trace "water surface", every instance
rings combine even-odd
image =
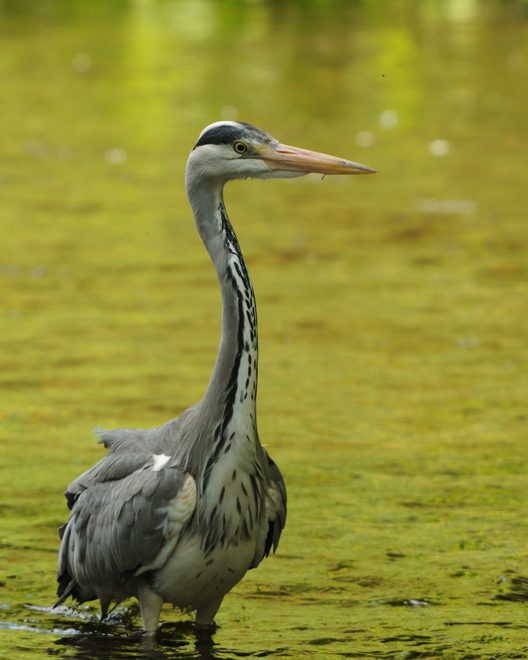
[[[6,658],[101,657],[233,658],[273,656],[299,658],[516,658],[528,656],[526,605],[527,338],[526,323],[527,278],[528,18],[522,3],[508,2],[214,2],[210,0],[4,2],[0,3],[1,158],[0,163],[0,315],[0,508],[0,646]],[[219,299],[215,275],[196,234],[183,189],[184,161],[200,129],[218,118],[239,118],[260,125],[286,142],[342,155],[380,169],[379,177],[233,183],[225,198],[251,271],[259,306],[261,353],[259,415],[260,435],[285,475],[289,491],[289,519],[277,556],[250,573],[224,602],[213,638],[195,637],[188,617],[164,608],[160,644],[153,650],[141,644],[136,609],[119,608],[102,628],[91,607],[53,611],[58,526],[66,517],[62,492],[69,481],[102,455],[90,433],[93,426],[154,426],[178,414],[201,396],[214,361],[219,331]]]

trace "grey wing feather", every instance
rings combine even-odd
[[[275,552],[278,546],[281,534],[286,522],[287,510],[287,496],[285,484],[281,472],[277,466],[266,451],[264,450],[268,465],[268,470],[270,481],[265,497],[265,513],[263,522],[261,527],[254,558],[250,568],[255,568],[271,551]]]
[[[82,474],[69,484],[65,493],[70,510],[79,496],[79,495],[91,486],[100,483],[120,480],[128,476],[145,465],[152,456],[152,452],[144,451],[133,454],[117,453],[115,454],[109,453],[99,461],[91,468]]]
[[[71,593],[80,600],[88,600],[99,595],[98,587],[107,588],[120,583],[129,575],[137,574],[163,563],[176,544],[180,531],[192,515],[196,504],[194,479],[175,468],[165,468],[154,471],[149,464],[149,468],[138,470],[120,480],[95,483],[78,494],[69,519],[64,529],[59,558],[59,596],[65,597]],[[174,506],[179,507],[176,520],[167,513]]]
[[[103,458],[69,484],[65,494],[70,510],[79,494],[95,483],[121,479],[144,466],[148,459],[155,453],[164,453],[173,454],[180,441],[182,429],[196,407],[191,407],[179,416],[162,426],[151,429],[115,429],[111,430],[95,429],[101,443],[109,451]]]

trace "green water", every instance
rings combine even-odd
[[[528,658],[526,479],[528,464],[527,412],[528,176],[528,11],[523,3],[468,0],[365,2],[216,2],[212,0],[14,1],[0,1],[0,402],[0,652],[5,658],[74,657],[232,658],[269,656],[299,658]],[[226,202],[250,268],[259,306],[261,357],[259,407],[260,435],[284,473],[289,491],[289,519],[277,555],[252,572],[224,601],[213,638],[196,638],[187,617],[167,607],[158,648],[148,650],[136,636],[139,619],[122,608],[100,629],[90,608],[53,612],[58,526],[66,516],[62,493],[68,482],[102,455],[91,434],[92,427],[155,426],[176,415],[201,396],[214,361],[219,333],[220,306],[216,277],[195,231],[182,186],[186,156],[203,126],[220,118],[240,118],[265,128],[285,142],[349,157],[380,169],[380,176],[234,183],[226,190]]]

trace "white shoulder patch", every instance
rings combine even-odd
[[[162,468],[167,464],[171,457],[164,454],[159,455],[153,454],[153,462],[152,471],[158,471]]]

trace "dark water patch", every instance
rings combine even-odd
[[[288,649],[283,647],[275,650],[266,650],[251,652],[243,652],[239,651],[227,650],[220,655],[214,656],[217,658],[228,658],[229,656],[240,657],[268,657],[276,655],[280,657],[293,657],[296,655]]]
[[[3,547],[18,551],[24,550],[38,553],[51,554],[56,554],[56,549],[42,546],[16,543],[9,544],[5,543]],[[28,507],[20,506],[22,507],[17,507],[21,513],[34,513],[36,507]],[[41,523],[34,522],[33,527],[36,528],[49,528],[49,524],[45,522]],[[16,579],[18,576],[14,574],[6,577],[9,579]]]
[[[375,576],[336,576],[333,580],[338,582],[351,583],[364,588],[370,588],[380,586],[386,582],[383,578]]]
[[[528,624],[520,624],[508,621],[489,621],[447,621],[443,624],[448,627],[463,626],[493,626],[510,629],[528,629]]]
[[[349,560],[345,561],[342,561],[337,564],[334,566],[327,569],[331,572],[336,572],[347,569],[353,568],[355,563],[353,560]]]
[[[356,607],[362,604],[361,601],[354,599],[339,599],[338,601],[339,605],[341,608],[346,607]]]
[[[321,608],[326,606],[330,607],[334,607],[337,605],[341,608],[357,607],[362,604],[359,600],[348,598],[327,598],[327,599],[317,596],[310,597],[309,595],[298,599],[297,602],[303,606],[301,607],[313,606]]]
[[[400,641],[409,642],[414,642],[418,644],[423,644],[431,641],[432,637],[428,635],[410,634],[404,634],[391,637],[384,638],[381,640],[383,643],[394,642],[402,642]]]
[[[430,649],[419,650],[415,649],[405,650],[400,649],[396,650],[356,650],[337,653],[335,656],[347,658],[377,658],[391,660],[405,660],[417,658],[428,658],[433,659],[446,657],[448,658],[455,657],[458,659],[467,656],[449,655],[449,648],[446,646],[436,646]]]
[[[427,239],[438,234],[441,229],[439,226],[434,223],[426,221],[412,226],[408,226],[396,231],[389,231],[384,239],[389,242],[415,242]],[[396,219],[396,226],[402,226],[403,222],[398,221],[401,220],[405,221],[405,218]]]
[[[281,598],[285,596],[291,596],[291,593],[285,590],[265,590],[259,589],[252,594],[248,594],[247,598]]]
[[[387,551],[386,554],[389,560],[393,561],[396,560],[401,559],[407,557],[404,553],[392,551]]]
[[[478,271],[478,276],[490,284],[500,286],[502,282],[525,282],[528,275],[528,269],[524,266],[520,264],[502,263],[504,264],[498,264],[492,267],[483,268]]]
[[[317,594],[326,593],[340,593],[344,591],[344,588],[330,585],[320,585],[297,583],[287,584],[281,585],[281,592],[286,592],[289,594],[303,594],[316,592]]]
[[[74,657],[85,660],[91,659],[120,660],[126,658],[138,658],[184,660],[222,660],[230,658],[261,657],[279,656],[290,657],[291,653],[288,648],[262,649],[255,652],[223,647],[214,641],[214,631],[197,631],[191,621],[164,624],[160,629],[156,638],[146,638],[140,630],[128,635],[110,634],[82,634],[62,638],[56,641],[57,649],[50,649],[51,654],[60,654],[60,649],[65,648],[69,657],[74,653]]]
[[[187,653],[181,653],[182,649],[189,646],[186,641],[172,640],[171,642],[165,641],[163,647],[154,641],[149,640],[143,637],[142,633],[138,632],[137,634],[124,637],[113,635],[80,634],[72,637],[65,637],[56,641],[55,653],[59,654],[61,648],[66,649],[66,655],[81,659],[104,658],[108,660],[142,657],[155,658],[169,658],[216,657],[211,654],[201,656],[196,654],[193,650]]]
[[[167,623],[161,627],[155,639],[145,638],[142,629],[131,620],[135,612],[133,607],[131,613],[123,611],[115,612],[103,623],[91,622],[81,623],[78,634],[60,638],[55,643],[58,648],[65,648],[69,657],[74,651],[74,657],[83,659],[104,657],[109,660],[125,658],[145,657],[152,658],[221,658],[212,652],[214,644],[211,633],[196,634],[192,622]]]
[[[356,628],[350,629],[348,628],[344,630],[345,633],[351,635],[357,635],[366,633],[364,628]]]
[[[509,586],[509,590],[505,593],[498,594],[493,597],[495,600],[499,600],[515,602],[528,602],[528,578],[521,576],[511,578]]]
[[[413,634],[403,634],[398,636],[388,637],[380,640],[382,644],[390,645],[392,649],[380,653],[373,657],[388,658],[399,658],[403,659],[414,658],[431,658],[456,657],[451,655],[454,649],[445,643],[441,643],[433,637],[425,635]]]
[[[307,641],[307,644],[312,645],[318,646],[322,646],[331,644],[336,643],[341,643],[349,640],[330,637],[325,637],[321,638],[318,638]]]

